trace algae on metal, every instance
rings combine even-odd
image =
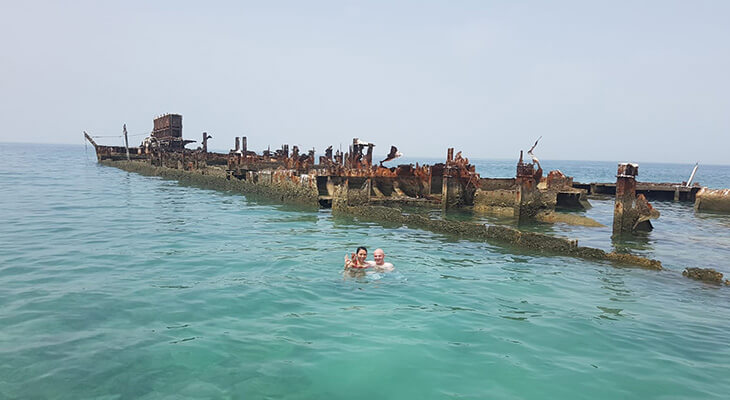
[[[682,273],[682,275],[688,278],[709,283],[721,284],[730,285],[730,280],[723,279],[723,274],[714,270],[710,268],[705,268],[687,267]]]
[[[413,228],[422,229],[437,233],[451,235],[470,240],[485,241],[501,245],[506,245],[525,250],[538,251],[548,254],[569,256],[586,259],[606,261],[653,270],[661,270],[662,266],[660,261],[633,255],[612,252],[608,253],[599,249],[578,246],[577,240],[573,240],[555,237],[538,233],[526,232],[503,226],[490,226],[473,222],[441,220],[432,219],[422,215],[404,214],[401,210],[389,207],[368,205],[359,194],[360,190],[337,189],[333,201],[333,214],[354,216],[363,221],[397,223]]]
[[[228,178],[225,170],[215,167],[187,171],[185,170],[154,166],[146,162],[130,161],[117,161],[103,160],[101,164],[148,176],[159,176],[166,179],[175,180],[182,184],[209,189],[230,191],[262,199],[266,199],[285,204],[291,204],[318,209],[318,194],[316,188],[299,184],[289,181],[279,181],[268,184],[250,182],[234,178]]]
[[[606,226],[589,217],[588,217],[551,211],[540,211],[535,217],[537,221],[548,223],[562,223],[570,225],[592,227],[604,227]]]
[[[349,189],[344,185],[336,188],[333,198],[333,214],[350,215],[366,221],[403,224],[410,227],[472,240],[488,241],[493,243],[552,254],[563,255],[595,260],[603,260],[655,270],[663,269],[659,261],[628,254],[608,253],[599,249],[578,246],[577,241],[531,232],[524,232],[504,226],[489,226],[473,222],[442,220],[435,220],[422,215],[404,214],[398,208],[368,205],[367,188],[359,189]],[[166,179],[175,180],[182,184],[210,189],[231,191],[268,199],[286,204],[294,204],[314,207],[318,206],[318,195],[316,188],[283,180],[267,183],[255,183],[234,178],[230,179],[222,169],[213,166],[191,171],[155,166],[145,162],[131,161],[115,161],[103,160],[101,164],[144,175],[159,176]]]
[[[694,206],[696,211],[712,211],[728,213],[730,212],[730,189],[712,189],[702,188],[696,195],[695,205]]]

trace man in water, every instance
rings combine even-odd
[[[373,253],[373,257],[374,261],[367,261],[368,265],[374,268],[376,272],[391,272],[395,269],[392,263],[386,262],[384,261],[385,257],[384,251],[378,247]]]

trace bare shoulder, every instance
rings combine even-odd
[[[376,270],[380,272],[390,272],[394,270],[394,267],[392,263],[385,262],[384,264],[380,266],[376,266]]]

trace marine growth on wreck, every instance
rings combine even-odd
[[[613,235],[619,237],[653,229],[650,220],[660,216],[647,199],[672,197],[674,201],[694,201],[701,188],[697,185],[684,187],[678,185],[637,183],[638,165],[629,163],[619,164],[616,184],[581,184],[557,170],[544,173],[534,152],[537,141],[528,152],[532,162],[524,161],[523,151],[517,160],[515,178],[482,178],[466,156],[448,147],[444,163],[391,165],[401,154],[396,146],[391,146],[388,155],[382,160],[373,160],[375,144],[354,137],[347,151],[334,151],[331,145],[317,158],[315,149],[305,150],[286,144],[275,150],[267,149],[259,153],[248,148],[247,137],[236,137],[234,147],[227,153],[208,152],[208,141],[213,137],[204,131],[199,146],[193,150],[186,147],[196,141],[182,139],[182,115],[167,114],[154,119],[152,133],[137,147],[98,145],[86,131],[84,136],[94,146],[100,163],[144,174],[157,175],[195,185],[235,191],[284,203],[294,203],[314,207],[332,208],[333,213],[341,213],[376,222],[404,224],[416,228],[555,254],[594,259],[658,270],[662,269],[660,261],[631,255],[578,246],[578,241],[518,230],[503,226],[492,226],[466,221],[435,220],[424,216],[403,213],[399,206],[410,206],[447,209],[466,209],[478,214],[493,214],[513,218],[518,224],[534,222],[602,226],[589,218],[562,213],[563,209],[589,209],[588,194],[615,195]]]

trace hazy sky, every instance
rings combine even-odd
[[[250,149],[278,148],[284,142],[321,153],[328,144],[346,148],[354,136],[377,144],[376,155],[385,154],[393,143],[407,156],[443,157],[450,146],[473,158],[515,158],[542,135],[536,154],[545,159],[730,163],[725,156],[730,143],[730,1],[266,1],[254,2],[118,1],[0,1],[0,142],[82,143],[83,129],[94,135],[119,135],[125,122],[131,135],[150,132],[153,118],[164,113],[182,113],[185,138],[199,140],[203,130],[212,134],[211,149],[231,149],[235,136],[247,136]],[[122,144],[119,138],[104,138],[101,144]],[[137,145],[144,136],[133,136],[130,143]]]

